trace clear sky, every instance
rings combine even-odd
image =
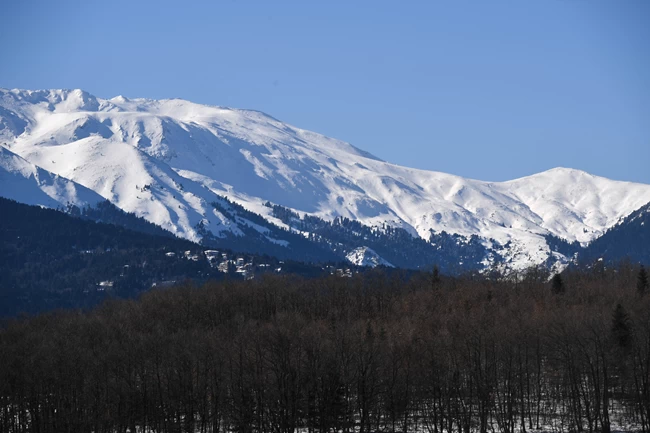
[[[442,171],[485,180],[507,180],[558,166],[578,168],[610,178],[650,183],[650,0],[461,0],[427,1],[295,0],[137,1],[0,0],[0,88],[82,88],[100,97],[117,96],[159,98],[179,97],[202,103],[260,110],[291,124],[345,140],[385,160],[407,166]]]

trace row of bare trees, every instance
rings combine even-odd
[[[639,269],[627,264],[616,269],[562,274],[562,291],[555,290],[542,271],[533,270],[511,279],[461,278],[374,272],[352,278],[332,277],[308,280],[289,277],[267,277],[258,281],[209,283],[199,288],[190,285],[148,293],[136,301],[112,301],[89,313],[59,312],[7,322],[0,332],[0,432],[238,432],[245,433],[423,431],[430,433],[513,432],[549,429],[555,431],[608,432],[614,427],[650,432],[650,298],[637,288]]]

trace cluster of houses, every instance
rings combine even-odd
[[[252,279],[256,273],[270,273],[268,272],[280,273],[283,271],[281,266],[272,269],[270,264],[266,263],[255,263],[252,257],[248,258],[242,255],[224,252],[217,250],[207,250],[200,252],[185,251],[182,256],[188,260],[198,261],[206,259],[213,268],[217,268],[220,272],[227,273],[236,273],[247,279]],[[334,266],[326,266],[324,269],[332,275],[343,277],[350,277],[359,271],[348,268],[342,268]],[[165,254],[169,257],[176,257],[176,253],[169,252]],[[279,261],[280,265],[283,265],[283,261]]]
[[[182,255],[185,259],[194,261],[207,260],[211,267],[216,268],[221,272],[226,273],[233,273],[238,274],[247,279],[253,278],[256,272],[268,273],[270,271],[277,273],[282,273],[282,268],[278,267],[274,269],[270,269],[272,265],[265,263],[255,263],[252,258],[247,258],[242,255],[237,255],[216,250],[207,250],[200,252],[193,252],[188,250],[183,252]],[[167,252],[166,257],[176,257],[178,253],[172,252]]]
[[[181,252],[166,252],[165,256],[171,258],[176,258],[178,257],[197,262],[203,260],[207,260],[211,267],[216,269],[220,272],[228,274],[237,274],[246,279],[253,279],[256,274],[269,273],[282,273],[282,260],[277,267],[267,263],[255,263],[252,257],[215,250],[193,251],[188,250]],[[352,277],[353,274],[359,271],[348,268],[341,268],[329,265],[323,268],[332,275],[342,277]],[[102,291],[111,290],[113,286],[113,281],[102,281],[97,284],[96,291]],[[151,286],[159,288],[171,286],[175,284],[175,280],[165,281],[154,282]],[[125,265],[121,275],[124,276],[130,265]]]
[[[358,271],[354,271],[354,272],[349,268],[337,268],[333,266],[329,266],[328,268],[330,275],[335,275],[339,277],[348,277],[348,278],[352,277],[353,273],[358,273]]]

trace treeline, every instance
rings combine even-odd
[[[111,203],[109,200],[97,203],[94,207],[88,206],[80,208],[71,204],[64,208],[56,209],[75,217],[97,222],[119,226],[137,232],[174,239],[175,237],[172,233],[132,213],[126,212]]]
[[[549,281],[543,272],[532,270],[517,280],[442,277],[433,273],[405,277],[396,271],[388,276],[378,271],[347,278],[302,279],[288,276],[268,276],[259,280],[218,282],[147,292],[138,300],[111,301],[88,313],[60,312],[7,322],[0,332],[0,432],[238,432],[242,433],[337,432],[523,432],[541,429],[564,432],[650,431],[650,298],[647,273],[631,264],[587,273],[568,273]]]
[[[405,269],[427,269],[435,262],[443,273],[456,275],[464,273],[477,271],[483,268],[483,263],[489,252],[477,235],[467,237],[443,231],[439,233],[431,231],[427,240],[413,234],[402,228],[385,225],[371,227],[345,217],[338,217],[329,222],[316,216],[306,215],[302,217],[290,209],[267,201],[264,205],[272,210],[272,215],[294,229],[310,233],[309,240],[315,244],[324,246],[343,255],[359,247],[370,247],[384,259],[395,266]],[[496,253],[494,258],[498,264],[503,259]],[[557,239],[558,246],[563,242]]]
[[[600,237],[594,240],[580,252],[579,257],[580,262],[587,263],[600,259],[609,264],[617,261],[624,257],[626,257],[635,262],[650,263],[650,202],[630,214]]]
[[[246,209],[242,206],[224,197],[220,198],[210,204],[231,221],[237,222],[237,227],[245,235],[241,236],[230,233],[224,233],[217,237],[200,225],[197,230],[203,237],[201,243],[209,247],[232,249],[241,252],[269,255],[285,261],[290,260],[294,261],[298,260],[307,263],[333,263],[345,261],[345,257],[321,245],[316,244],[301,234],[277,226],[267,221],[260,215]]]
[[[0,317],[18,314],[22,312],[33,313],[57,308],[84,307],[95,305],[107,296],[133,297],[150,288],[153,282],[178,278],[185,276],[196,278],[206,277],[219,278],[219,272],[208,265],[207,261],[195,262],[180,257],[170,258],[165,256],[166,251],[201,251],[202,247],[189,241],[171,237],[156,236],[126,229],[114,224],[100,223],[54,210],[31,206],[0,198],[0,213],[2,217],[0,228]],[[111,205],[102,205],[92,212],[120,215]],[[115,284],[109,290],[102,290],[96,284],[108,280]]]

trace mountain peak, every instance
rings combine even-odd
[[[550,169],[545,172],[552,173],[574,174],[583,175],[591,175],[583,170],[567,167],[558,166]]]

